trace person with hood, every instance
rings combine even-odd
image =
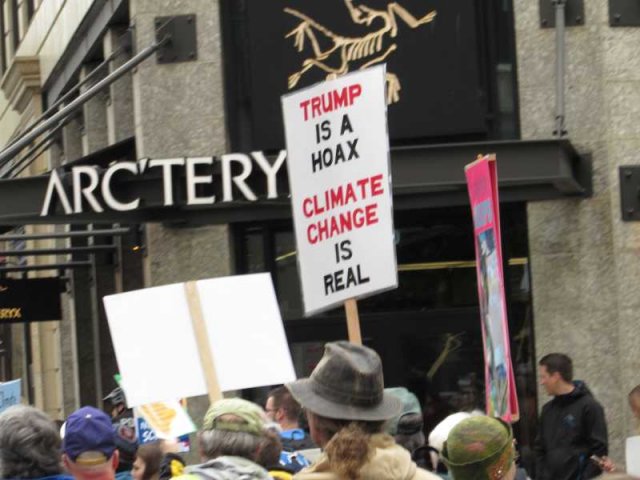
[[[232,398],[219,400],[213,403],[208,410],[204,418],[203,425],[198,435],[199,448],[203,463],[195,466],[187,467],[184,475],[175,478],[182,480],[267,480],[271,479],[266,469],[256,463],[260,450],[266,438],[266,416],[262,408],[255,404],[239,398]]]
[[[326,343],[324,355],[309,378],[299,380],[286,385],[294,397],[306,410],[311,436],[315,443],[322,448],[323,452],[317,461],[294,476],[295,480],[349,480],[364,479],[387,480],[438,480],[437,476],[417,467],[408,451],[396,443],[392,437],[384,432],[385,422],[399,415],[402,409],[402,402],[389,392],[385,392],[381,360],[376,352],[366,347],[352,344],[345,341]]]
[[[583,382],[573,380],[573,368],[572,361],[567,355],[560,353],[552,353],[543,357],[539,363],[540,384],[545,388],[546,392],[554,398],[543,407],[539,422],[538,432],[534,446],[536,457],[536,480],[582,480],[597,477],[602,470],[590,458],[594,455],[607,461],[608,447],[607,427],[603,408],[596,400]]]

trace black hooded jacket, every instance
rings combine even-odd
[[[556,396],[542,408],[538,433],[535,444],[536,460],[536,480],[586,480],[597,476],[602,472],[590,459],[591,455],[603,456],[608,454],[608,442],[606,421],[603,408],[594,398],[584,383],[576,380],[574,389],[570,394]]]

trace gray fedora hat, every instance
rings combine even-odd
[[[336,419],[370,421],[381,421],[390,419],[398,415],[402,409],[402,402],[396,397],[384,391],[384,385],[381,359],[377,353],[369,348],[344,341],[326,343],[324,355],[309,378],[301,379],[286,385],[293,396],[303,407],[316,414],[328,418]]]

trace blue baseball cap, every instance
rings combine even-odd
[[[104,461],[108,460],[112,455],[116,449],[115,438],[115,434],[110,417],[100,410],[89,406],[81,408],[70,415],[64,425],[63,451],[74,463],[78,457],[85,452],[100,453],[105,456]]]

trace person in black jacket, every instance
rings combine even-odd
[[[544,406],[540,417],[538,433],[535,443],[536,463],[536,480],[583,480],[593,478],[600,474],[601,470],[591,458],[594,455],[605,458],[608,453],[607,427],[603,408],[596,400],[583,382],[573,380],[573,368],[571,359],[566,355],[559,353],[552,353],[542,358],[539,363],[540,384],[545,388],[546,392],[554,398]]]

